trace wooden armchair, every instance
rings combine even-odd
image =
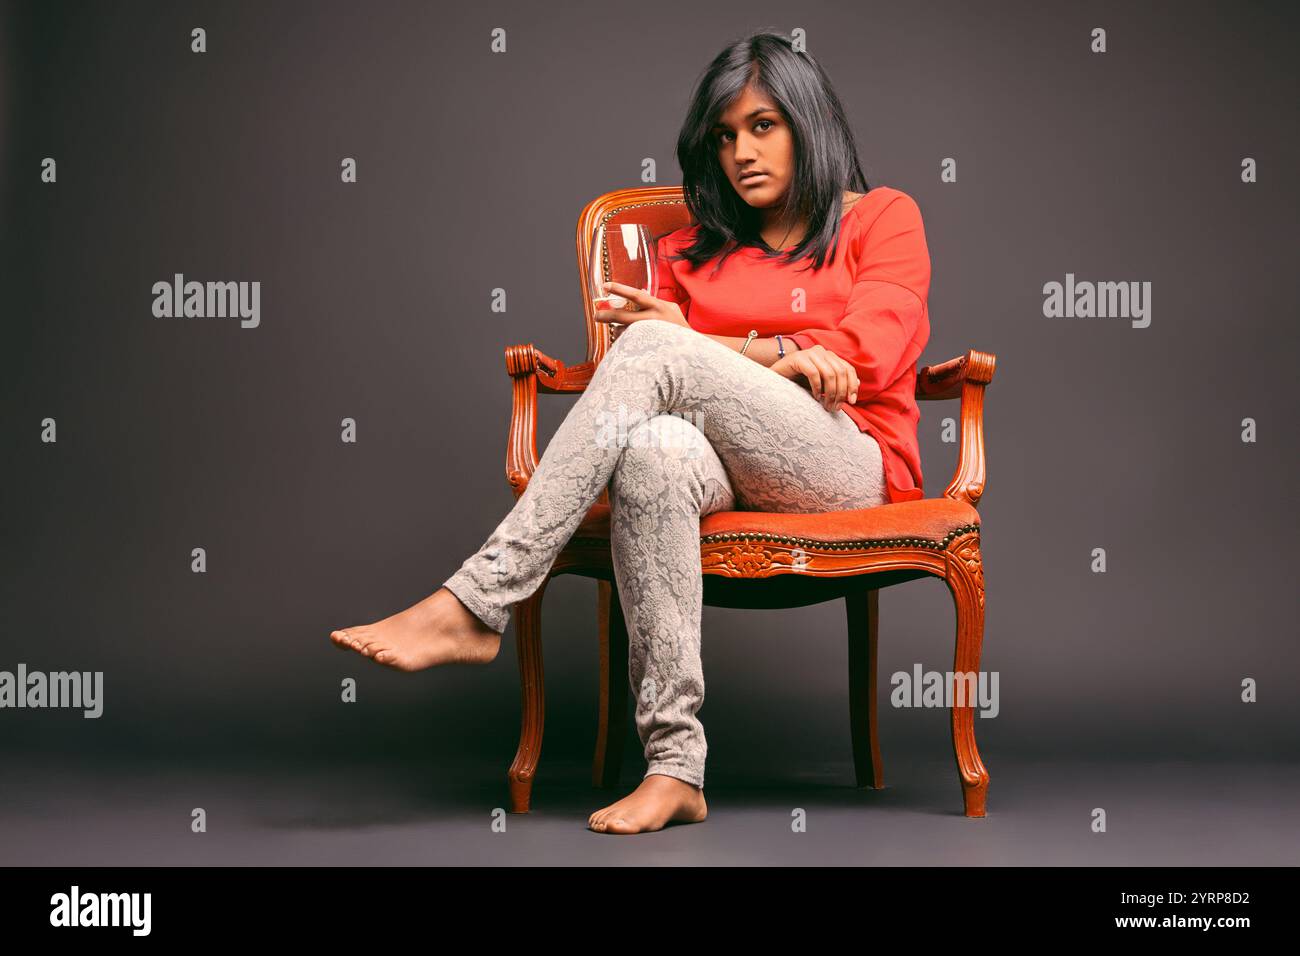
[[[724,607],[791,608],[842,598],[847,608],[851,737],[857,787],[883,787],[883,771],[877,733],[878,589],[930,575],[945,579],[957,611],[954,673],[979,671],[984,619],[984,587],[977,506],[986,482],[982,416],[985,387],[993,376],[996,356],[971,349],[967,354],[919,371],[915,397],[926,400],[961,399],[960,462],[943,496],[856,510],[811,514],[723,511],[704,516],[700,528],[705,604]],[[515,605],[516,639],[522,691],[522,729],[517,752],[508,773],[512,812],[527,812],[542,741],[545,703],[540,612],[547,582],[556,575],[576,574],[597,579],[600,689],[593,783],[600,788],[617,785],[629,707],[628,638],[613,571],[609,540],[609,498],[605,491],[558,556],[548,577],[532,597]],[[595,322],[587,284],[589,249],[595,223],[606,220],[647,223],[656,237],[691,222],[680,186],[621,189],[588,203],[577,225],[576,241],[588,344],[587,361],[568,366],[529,344],[507,347],[505,357],[514,392],[506,462],[508,480],[518,498],[537,465],[536,416],[537,393],[581,393],[610,344],[607,325]],[[951,710],[952,741],[967,816],[983,817],[989,776],[978,754],[974,732],[974,700]]]

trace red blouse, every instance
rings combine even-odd
[[[693,241],[698,225],[685,226],[659,239],[659,298],[678,303],[690,326],[701,333],[744,337],[754,328],[762,338],[782,334],[804,350],[818,343],[853,365],[860,381],[856,404],[843,403],[844,411],[880,444],[890,503],[924,497],[917,430],[920,414],[915,400],[916,362],[929,339],[928,299],[930,262],[919,205],[906,192],[879,185],[869,190],[843,217],[835,262],[813,271],[809,259],[792,265],[764,257],[763,250],[748,246],[733,253],[713,277],[714,259],[693,270],[688,260],[666,260]]]

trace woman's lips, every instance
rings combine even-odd
[[[759,173],[744,178],[740,180],[741,185],[744,186],[760,183],[766,180],[767,176],[766,174]]]

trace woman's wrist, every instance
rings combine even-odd
[[[754,338],[743,353],[744,357],[769,367],[781,358],[777,340],[774,336],[769,338]],[[705,333],[711,338],[739,353],[748,339],[744,336],[728,336]],[[789,336],[782,333],[781,340],[786,356],[801,349]]]
[[[782,334],[779,338],[775,336],[769,338],[757,339],[751,345],[745,354],[752,357],[769,367],[800,348],[789,336]],[[743,338],[737,341],[744,342]]]
[[[769,366],[801,349],[789,335],[782,334],[766,341],[771,343],[772,358]]]

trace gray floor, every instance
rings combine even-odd
[[[1257,763],[1048,762],[1002,756],[993,767],[987,817],[965,819],[953,762],[893,760],[885,790],[855,791],[848,766],[834,766],[772,787],[757,773],[747,779],[715,779],[705,786],[711,814],[706,822],[627,838],[587,832],[585,817],[636,783],[629,769],[620,792],[607,795],[588,786],[588,766],[546,764],[536,786],[533,813],[505,816],[506,832],[492,832],[493,808],[505,806],[504,765],[458,765],[452,773],[412,762],[377,765],[245,764],[180,766],[91,764],[66,758],[6,757],[0,797],[0,852],[4,865],[517,865],[728,864],[751,865],[1295,865],[1300,857],[1300,826],[1296,820],[1297,767]],[[1106,810],[1108,833],[1089,831],[1094,807]],[[191,810],[206,810],[207,833],[190,832]],[[794,808],[806,810],[806,833],[790,830]]]

